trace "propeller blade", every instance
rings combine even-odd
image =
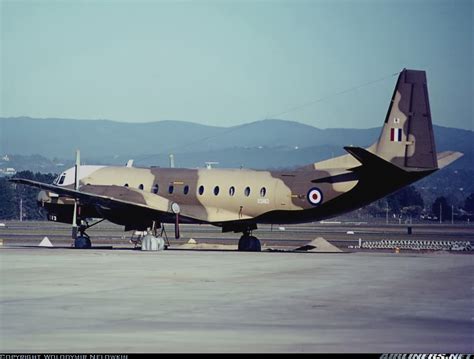
[[[74,202],[73,216],[72,225],[72,239],[76,239],[77,237],[77,203],[75,200]]]
[[[173,204],[172,202],[171,209],[174,214],[175,212],[175,238],[178,239],[180,238],[179,224],[179,220],[180,206],[179,207],[178,203],[174,202]]]
[[[74,189],[77,191],[79,187],[79,182],[78,178],[80,165],[80,150],[76,150],[76,161],[75,165],[74,182]],[[73,215],[72,226],[72,238],[75,239],[77,238],[77,234],[78,230],[77,225],[77,212],[78,210],[77,201],[75,198],[74,203]]]
[[[176,213],[175,230],[175,239],[179,239],[180,238],[179,221],[179,213]]]
[[[76,158],[75,171],[74,188],[77,191],[79,187],[79,183],[78,176],[80,165],[80,150],[76,150]]]

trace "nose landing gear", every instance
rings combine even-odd
[[[74,242],[74,248],[81,249],[87,249],[91,248],[91,241],[89,236],[85,231],[89,228],[105,220],[106,219],[102,219],[90,225],[89,224],[89,223],[85,221],[81,221],[81,224],[78,229],[79,235],[79,236],[73,234]]]
[[[79,230],[80,234],[74,241],[74,247],[78,249],[87,249],[91,248],[91,243],[89,235],[86,234],[85,231],[83,231]]]

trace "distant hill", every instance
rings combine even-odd
[[[75,149],[80,147],[83,159],[90,163],[97,162],[105,164],[122,163],[130,158],[135,158],[142,165],[168,165],[167,153],[175,153],[177,165],[186,167],[202,166],[205,161],[219,161],[221,167],[237,167],[241,165],[251,168],[265,168],[288,167],[309,163],[341,154],[345,145],[368,146],[376,140],[380,132],[380,127],[367,129],[322,129],[295,122],[279,120],[265,120],[227,128],[201,125],[189,122],[167,121],[144,123],[126,123],[103,120],[37,119],[22,117],[18,118],[0,118],[0,154],[27,155],[40,155],[51,159],[56,158],[66,163],[73,160]],[[474,167],[474,131],[434,126],[435,136],[438,151],[455,150],[465,153],[464,157],[455,163],[456,168]]]
[[[354,144],[369,143],[380,129],[359,130],[355,129],[329,129],[323,130],[296,122],[277,120],[265,120],[227,128],[201,125],[189,122],[167,121],[144,123],[126,123],[103,120],[34,119],[22,117],[20,118],[0,118],[0,130],[3,134],[1,138],[4,142],[2,150],[9,153],[24,155],[39,154],[49,157],[55,157],[65,153],[72,153],[79,146],[86,156],[91,157],[153,153],[208,151],[234,147],[252,147],[263,146],[270,147],[289,146],[307,147],[318,145],[334,145],[342,143],[349,135]]]

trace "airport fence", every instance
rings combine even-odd
[[[407,240],[382,240],[378,241],[365,241],[361,243],[361,248],[368,249],[393,249],[418,250],[434,250],[457,251],[472,251],[472,246],[470,241],[433,241],[429,240],[425,241]]]

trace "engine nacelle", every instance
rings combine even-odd
[[[74,203],[74,199],[68,197],[60,196],[54,192],[42,190],[38,193],[37,200],[38,205],[46,210],[48,214],[48,220],[52,221],[71,224],[73,219]],[[78,210],[79,218],[96,218],[100,217],[94,207],[88,206],[80,205]]]

